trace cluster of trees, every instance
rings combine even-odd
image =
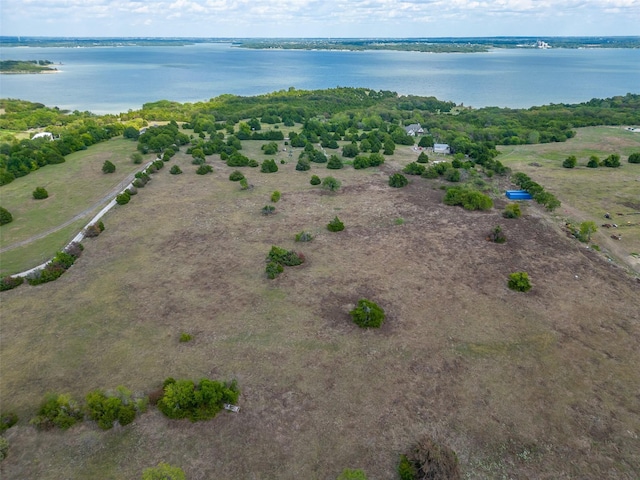
[[[560,201],[552,194],[544,190],[544,187],[535,182],[527,175],[521,172],[517,172],[512,177],[512,182],[531,194],[535,201],[540,204],[545,206],[549,211],[553,211],[561,205]]]
[[[177,147],[188,144],[190,140],[189,136],[184,133],[179,131],[179,127],[174,119],[169,124],[161,126],[150,127],[143,133],[138,136],[138,150],[143,153],[154,152],[158,153],[162,152],[166,149],[175,145]]]

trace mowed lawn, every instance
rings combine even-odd
[[[394,479],[399,458],[425,433],[456,450],[465,478],[636,478],[640,467],[640,377],[640,284],[597,253],[566,237],[537,205],[525,205],[523,218],[508,221],[501,216],[505,197],[496,194],[496,207],[488,212],[472,212],[442,204],[444,181],[411,177],[407,188],[390,189],[387,179],[415,154],[406,148],[378,169],[332,171],[314,163],[308,172],[295,172],[296,154],[278,153],[279,172],[265,175],[256,168],[241,168],[253,188],[244,191],[227,177],[233,171],[213,155],[214,174],[198,176],[189,156],[179,152],[128,205],[118,206],[105,217],[106,230],[97,238],[86,240],[84,254],[58,281],[34,287],[23,286],[2,294],[0,405],[19,414],[20,424],[8,430],[9,456],[0,465],[3,478],[140,479],[143,468],[165,462],[182,467],[190,479],[335,479],[344,468],[363,468],[370,479]],[[28,422],[46,392],[67,392],[80,399],[95,388],[112,388],[122,384],[137,392],[152,392],[166,377],[236,379],[241,390],[239,414],[224,412],[209,422],[169,421],[153,408],[130,425],[105,432],[89,421],[65,431],[37,432]],[[304,253],[307,262],[270,281],[265,274],[265,258],[272,244]],[[379,331],[362,330],[351,323],[348,312],[360,298],[372,299],[387,311],[387,320]],[[516,270],[529,272],[534,288],[524,295],[507,289],[507,276]],[[312,174],[337,177],[343,185],[334,195],[308,183]],[[272,217],[260,214],[275,189],[283,194]],[[502,226],[508,241],[500,246],[485,239],[496,224]],[[337,215],[346,225],[344,232],[330,233],[325,225]],[[293,236],[304,229],[314,234],[312,243],[296,243]],[[242,149],[252,158],[263,159],[256,141]],[[168,174],[173,163],[181,166],[183,175]],[[194,336],[188,343],[178,341],[183,331]]]
[[[86,150],[67,155],[65,163],[45,166],[0,188],[1,205],[13,214],[13,222],[0,228],[1,245],[3,249],[56,229],[68,222],[64,228],[26,245],[1,252],[0,272],[2,276],[25,270],[48,260],[82,229],[86,224],[112,197],[111,193],[127,176],[140,169],[142,165],[134,165],[130,157],[137,147],[135,142],[120,138],[97,144]],[[32,194],[36,187],[43,187],[49,192],[49,199],[35,200]],[[116,173],[104,174],[101,169],[107,159],[116,165]],[[149,155],[150,160],[156,155]]]
[[[626,161],[631,153],[640,152],[640,133],[629,132],[622,127],[590,127],[578,129],[575,137],[563,143],[498,147],[502,154],[497,158],[515,171],[524,172],[559,198],[563,205],[554,214],[560,220],[575,223],[594,221],[600,229],[593,237],[593,242],[614,259],[627,265],[640,274],[640,164],[631,164]],[[590,155],[596,155],[602,160],[612,153],[621,155],[621,168],[600,167],[595,169],[585,167]],[[562,161],[572,154],[578,158],[578,166],[573,169],[562,168]],[[618,228],[608,229],[600,226],[605,223],[617,224]],[[621,235],[621,240],[611,239],[612,234]],[[605,213],[611,213],[611,219],[605,219]]]

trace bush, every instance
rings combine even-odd
[[[425,152],[421,152],[419,156],[418,155],[417,163],[422,163],[420,164],[428,163],[428,159],[429,160],[427,155]]]
[[[632,153],[628,158],[628,163],[639,164],[640,162],[640,152],[634,152],[636,153]]]
[[[277,153],[278,151],[278,144],[275,142],[270,142],[270,143],[262,145],[261,149],[264,153],[265,154],[272,155]]]
[[[213,172],[213,169],[211,165],[203,164],[204,165],[200,165],[196,171],[196,174],[201,175],[205,175]]]
[[[185,343],[191,341],[193,336],[188,333],[184,332],[180,334],[179,341],[181,343]]]
[[[130,196],[133,196],[137,194],[138,192],[137,188],[134,186],[130,186],[126,191],[128,192]]]
[[[310,184],[313,185],[317,185],[321,184],[321,180],[317,175],[313,175],[310,180]]]
[[[273,246],[267,256],[266,261],[278,263],[284,266],[296,266],[301,264],[304,262],[304,258],[299,254],[294,251],[288,251],[285,249],[275,246]]]
[[[266,266],[266,273],[268,278],[271,279],[275,279],[278,275],[284,271],[284,267],[279,263],[275,262],[271,261],[273,262],[268,262]]]
[[[459,462],[457,456],[453,450],[446,446],[437,443],[429,437],[423,437],[418,443],[411,453],[407,457],[408,462],[412,464],[417,473],[416,479],[434,479],[459,480],[462,478],[459,466]],[[407,475],[406,479],[413,478]]]
[[[352,165],[354,169],[365,169],[370,167],[371,165],[368,157],[364,155],[357,155],[354,159]]]
[[[278,191],[274,191],[271,196],[271,202],[276,203],[280,200],[281,196],[281,193]]]
[[[513,204],[508,204],[505,208],[502,214],[503,218],[518,218],[521,216],[521,212],[520,205],[516,203],[511,203]]]
[[[327,169],[342,169],[344,165],[342,161],[338,156],[334,154],[335,155],[331,155],[327,163]]]
[[[18,422],[18,417],[15,413],[11,412],[8,412],[0,414],[0,433],[2,433],[13,426]]]
[[[30,423],[41,429],[46,429],[56,427],[63,429],[69,428],[82,419],[83,415],[78,403],[68,394],[47,394],[38,411],[37,416],[32,419]]]
[[[0,462],[4,460],[7,456],[9,448],[9,443],[7,439],[3,437],[0,437]]]
[[[276,163],[273,159],[267,159],[262,162],[261,167],[261,172],[264,173],[274,173],[278,171],[278,167]]]
[[[298,171],[306,171],[310,170],[311,166],[310,165],[310,161],[306,158],[300,158],[297,163],[295,169]]]
[[[172,419],[188,418],[192,421],[212,419],[222,409],[224,404],[236,404],[240,393],[235,381],[225,383],[204,378],[197,384],[190,380],[179,380],[167,379],[163,388],[164,394],[158,402],[157,407],[163,414]]]
[[[3,207],[0,207],[0,226],[3,225],[7,224],[13,221],[13,219],[12,215],[8,210]]]
[[[17,276],[8,276],[0,279],[0,291],[6,291],[18,287],[24,283],[24,278]]]
[[[32,194],[34,199],[44,199],[48,198],[49,195],[47,191],[44,187],[37,187],[33,192]]]
[[[437,169],[433,166],[426,168],[425,172],[421,175],[423,178],[434,179],[439,177],[439,174]]]
[[[505,243],[506,241],[506,237],[502,230],[501,226],[496,226],[489,235],[488,239],[493,242],[496,243]]]
[[[270,215],[275,213],[275,207],[271,205],[266,205],[262,208],[261,213],[264,215]]]
[[[182,174],[182,171],[179,166],[174,164],[170,169],[169,172],[170,174],[175,175]]]
[[[443,202],[448,205],[459,205],[468,210],[489,210],[493,205],[491,198],[477,191],[458,187],[456,187],[447,189]]]
[[[130,157],[133,163],[136,164],[141,164],[143,160],[143,155],[139,152],[134,152]]]
[[[606,167],[613,168],[617,168],[621,166],[620,161],[620,155],[616,154],[611,154],[602,161],[602,165]]]
[[[184,472],[181,468],[170,465],[166,463],[160,463],[157,467],[153,467],[147,468],[143,471],[142,476],[142,480],[186,480],[186,476]]]
[[[239,181],[245,178],[243,173],[237,170],[234,170],[229,176],[229,180],[232,181]]]
[[[527,272],[516,272],[509,275],[508,286],[510,289],[521,292],[526,292],[532,288]]]
[[[598,168],[600,163],[600,159],[596,156],[594,155],[590,156],[590,157],[586,166],[589,168]]]
[[[572,155],[568,157],[563,161],[562,166],[565,168],[575,168],[577,164],[577,158],[573,155]]]
[[[313,237],[311,233],[303,231],[295,235],[295,241],[298,242],[308,242],[312,241]]]
[[[249,185],[247,180],[248,179],[244,178],[239,181],[240,186],[241,190],[245,190],[249,189]]]
[[[117,195],[115,200],[118,205],[124,205],[130,202],[131,196],[128,191],[125,190],[125,191]]]
[[[37,285],[55,280],[61,276],[75,261],[79,257],[82,250],[81,244],[72,244],[67,248],[74,253],[64,252],[66,251],[58,252],[56,255],[43,269],[28,275],[27,280],[30,285]]]
[[[446,180],[452,182],[459,182],[461,177],[461,175],[460,170],[457,169],[452,167],[446,170],[443,175]]]
[[[337,216],[332,220],[332,221],[327,224],[327,229],[332,232],[336,232],[344,230],[344,226],[343,222],[341,222]]]
[[[110,392],[106,393],[99,389],[89,393],[86,397],[86,408],[89,418],[97,422],[99,427],[106,430],[112,428],[116,421],[123,426],[132,422],[135,418],[137,411],[144,411],[148,402],[147,398],[142,398],[134,399],[131,392],[126,388],[122,386],[118,386],[115,392]]]
[[[403,172],[409,175],[421,175],[426,171],[426,167],[425,166],[415,162],[410,163],[404,167]]]
[[[102,172],[106,174],[109,173],[113,173],[116,171],[116,167],[113,163],[108,160],[105,160],[102,167]]]
[[[341,182],[333,177],[329,176],[322,180],[322,188],[331,192],[335,192],[336,191],[340,188],[341,184]]]
[[[360,299],[356,307],[351,311],[349,313],[356,324],[362,328],[379,328],[385,319],[385,311],[375,303],[365,299]]]
[[[398,468],[398,472],[400,480],[417,480],[417,469],[413,463],[404,454],[400,456]]]
[[[389,182],[388,180],[389,186],[396,188],[401,188],[407,185],[408,184],[408,180],[404,175],[397,173],[390,175],[389,180]]]
[[[84,234],[85,237],[92,238],[99,236],[99,235],[102,231],[97,224],[91,224],[85,229]]]
[[[364,471],[360,469],[344,469],[341,473],[335,480],[367,480],[367,477]]]

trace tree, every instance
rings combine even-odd
[[[574,168],[577,164],[577,160],[576,156],[572,155],[568,157],[563,161],[562,166],[565,168]]]
[[[310,180],[310,184],[313,185],[317,185],[321,184],[321,180],[317,175],[313,175]]]
[[[186,480],[186,476],[184,472],[181,468],[170,465],[166,463],[161,463],[156,467],[146,468],[143,472],[142,476],[142,480]]]
[[[433,147],[434,143],[434,138],[429,135],[421,136],[418,146],[424,148]]]
[[[591,235],[597,231],[597,227],[594,221],[585,221],[580,224],[579,239],[584,242],[589,242],[591,239]]]
[[[385,311],[375,303],[369,300],[364,299],[360,299],[356,307],[352,310],[349,313],[355,323],[362,328],[379,328],[385,320]]]
[[[408,179],[403,175],[399,173],[395,173],[390,176],[388,182],[390,187],[399,188],[406,186],[408,183]]]
[[[344,469],[341,473],[336,480],[367,480],[367,477],[364,471],[360,469]]]
[[[425,152],[421,152],[417,160],[418,163],[428,163],[428,157],[426,153]]]
[[[354,141],[353,143],[345,145],[342,150],[342,155],[343,157],[352,158],[356,157],[360,151],[358,146]]]
[[[336,216],[332,221],[327,224],[327,229],[332,232],[336,232],[344,230],[344,225],[342,221]]]
[[[341,182],[333,177],[330,176],[326,177],[322,180],[322,188],[331,192],[335,192],[336,191],[340,188],[341,184]]]
[[[295,169],[298,171],[307,171],[311,168],[309,159],[307,158],[300,158],[297,163]]]
[[[403,168],[403,172],[409,175],[421,175],[425,172],[426,168],[425,166],[420,164],[416,162],[412,162],[408,164]]]
[[[262,145],[261,150],[262,150],[264,154],[273,155],[271,154],[276,154],[278,151],[278,144],[275,142],[270,142],[270,143]]]
[[[632,163],[636,164],[640,163],[640,152],[634,152],[636,153],[632,153],[628,158],[628,163]]]
[[[598,168],[600,163],[600,159],[597,156],[593,155],[591,156],[590,156],[589,160],[586,166],[589,168]]]
[[[115,200],[118,205],[124,205],[130,202],[131,196],[127,190],[126,190],[121,193],[117,195]]]
[[[173,165],[170,170],[169,173],[174,175],[181,174],[182,172],[182,171],[178,165]]]
[[[116,167],[113,163],[108,160],[105,160],[102,167],[102,172],[106,174],[109,173],[113,173],[116,171]]]
[[[133,163],[136,164],[141,164],[143,160],[143,155],[139,152],[134,152],[130,157]]]
[[[343,164],[342,160],[336,155],[335,154],[331,155],[328,161],[327,166],[328,169],[341,169],[343,168]]]
[[[508,286],[510,289],[521,292],[526,292],[532,288],[527,272],[514,272],[509,275]]]
[[[32,193],[34,199],[44,199],[48,198],[49,195],[47,191],[44,187],[37,187]]]
[[[521,212],[520,205],[516,203],[511,203],[513,204],[508,204],[502,214],[503,218],[518,218],[521,216]]]
[[[125,126],[123,133],[123,137],[126,138],[134,140],[138,140],[140,134],[138,129],[132,126],[127,126],[126,128]]]
[[[615,168],[621,167],[620,166],[620,155],[616,154],[611,154],[603,160],[602,165],[606,167]]]
[[[13,221],[13,219],[12,215],[8,210],[3,207],[0,207],[0,226],[3,225],[7,224]]]
[[[267,159],[262,162],[261,167],[261,172],[264,173],[274,173],[278,171],[278,167],[274,160],[272,159]]]

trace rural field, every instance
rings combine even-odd
[[[638,479],[640,475],[640,286],[633,252],[640,252],[638,225],[619,227],[623,239],[615,242],[603,228],[594,237],[601,253],[566,235],[563,220],[604,222],[602,212],[624,213],[617,222],[640,222],[640,197],[640,165],[626,164],[626,154],[639,149],[640,138],[616,129],[580,129],[577,137],[563,144],[505,147],[499,159],[516,171],[525,172],[564,202],[553,216],[535,203],[523,203],[521,219],[503,219],[505,179],[495,178],[493,210],[475,213],[442,204],[444,181],[410,176],[407,188],[389,188],[388,177],[418,156],[410,147],[402,147],[379,168],[331,170],[315,163],[307,173],[294,170],[297,154],[277,153],[279,171],[268,175],[250,167],[241,169],[253,188],[244,191],[227,177],[234,170],[212,155],[213,174],[199,176],[186,153],[178,153],[127,205],[115,207],[104,219],[106,229],[98,238],[84,240],[85,251],[73,267],[55,282],[1,293],[0,408],[18,413],[21,421],[5,433],[11,448],[0,469],[2,479],[139,479],[144,468],[164,462],[183,468],[188,479],[334,479],[346,468],[362,468],[371,480],[395,479],[398,459],[426,434],[457,452],[464,479]],[[223,412],[211,421],[169,420],[153,407],[129,425],[104,431],[88,420],[67,430],[38,431],[28,423],[46,392],[69,393],[79,400],[92,390],[124,385],[134,391],[152,393],[167,378],[237,380],[241,392],[238,413]],[[385,309],[388,318],[379,330],[361,330],[347,314],[361,297],[371,299]],[[265,258],[272,244],[303,253],[307,260],[270,281],[265,274]],[[564,169],[559,165],[568,154],[575,154],[583,166],[592,150],[599,155],[623,153],[622,169]],[[506,288],[510,272],[527,271],[534,287],[524,294]],[[337,177],[343,186],[333,194],[309,183],[311,175]],[[66,164],[48,167],[10,184],[18,189],[49,169],[64,169]],[[497,224],[508,237],[503,245],[486,240]],[[246,142],[245,155],[263,160],[259,142]],[[332,234],[325,225],[337,215],[346,229]],[[296,243],[293,236],[303,230],[315,235],[312,242]],[[275,215],[261,215],[262,207],[275,205]],[[169,175],[171,164],[180,165],[183,175]],[[98,199],[112,188],[104,184],[96,193]],[[276,189],[283,195],[278,203],[269,202]],[[179,342],[182,332],[192,334],[191,342]],[[122,170],[131,154],[122,150]]]

